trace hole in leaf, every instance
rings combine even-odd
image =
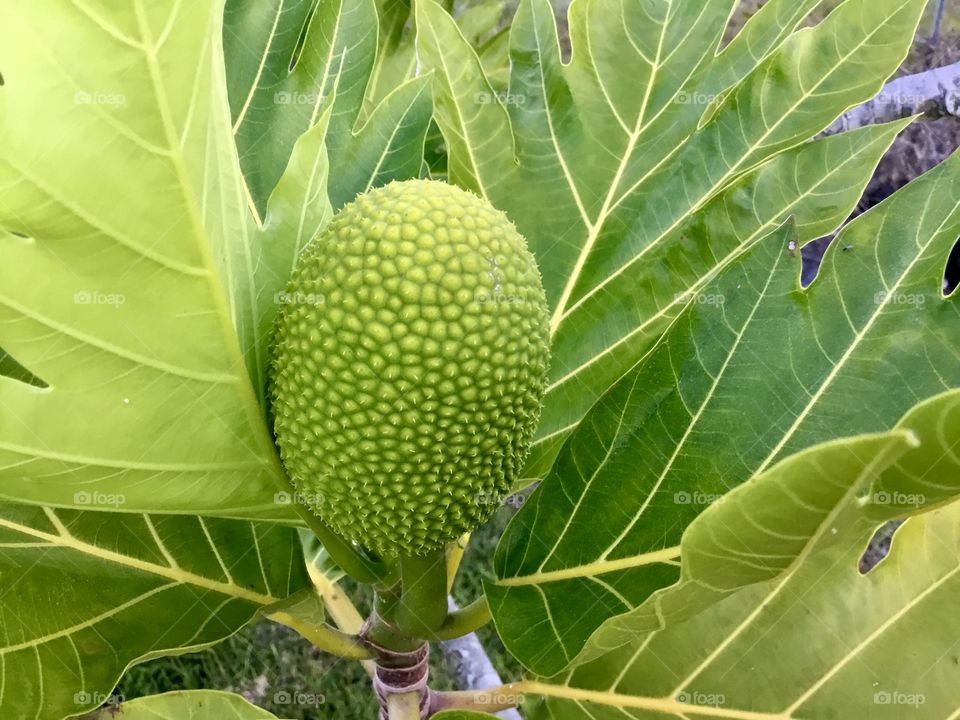
[[[944,296],[948,296],[954,292],[960,283],[960,238],[954,244],[949,255],[944,272],[942,291]]]
[[[828,246],[832,242],[833,236],[826,236],[804,244],[800,249],[802,261],[801,282],[801,286],[804,288],[808,287],[816,278],[818,274],[825,254]]]
[[[22,365],[5,350],[0,346],[0,375],[5,376],[18,381],[38,388],[45,389],[49,388],[49,384],[35,375]]]
[[[305,45],[310,26],[318,9],[320,0],[314,0],[311,5],[310,9],[305,18],[299,34],[298,39],[287,69],[291,72],[295,69],[298,63]]]
[[[883,560],[888,556],[892,545],[895,533],[904,521],[895,519],[884,524],[875,532],[859,561],[859,572],[863,575],[868,574]]]

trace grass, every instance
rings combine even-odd
[[[322,654],[294,632],[268,621],[261,621],[247,627],[217,646],[197,653],[156,659],[131,668],[119,682],[116,694],[127,700],[176,690],[215,689],[239,693],[255,704],[288,720],[309,720],[332,717],[348,720],[376,717],[376,706],[368,677],[360,664]],[[492,555],[497,541],[513,511],[505,507],[485,526],[475,533],[464,559],[454,592],[456,601],[464,605],[480,595],[484,578],[492,576]],[[491,625],[477,633],[499,673],[507,680],[520,677],[520,667],[505,650]],[[438,649],[434,649],[431,659],[431,686],[437,689],[453,689],[453,680]],[[344,587],[363,612],[369,607],[370,597],[367,589],[346,581]]]

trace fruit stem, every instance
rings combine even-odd
[[[368,621],[367,628],[364,632],[364,638],[375,644],[390,651],[403,653],[415,650],[422,645],[422,640],[407,633],[396,624],[396,615],[402,599],[398,588],[377,588],[374,600],[374,611]]]
[[[443,624],[448,617],[447,594],[447,561],[445,548],[441,548],[426,555],[401,557],[399,562],[402,582],[402,594],[395,613],[396,623],[401,630],[414,636],[429,639]]]
[[[489,623],[492,619],[490,607],[484,595],[463,608],[448,614],[446,619],[440,627],[429,639],[439,641],[445,641],[461,637],[475,631]]]

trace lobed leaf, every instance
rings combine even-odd
[[[951,329],[957,321],[957,303],[941,294],[942,268],[960,231],[960,198],[957,194],[960,153],[844,228],[826,256],[818,278],[806,290],[798,285],[800,262],[796,248],[781,232],[763,240],[733,262],[698,294],[650,354],[603,399],[564,448],[556,468],[509,526],[497,554],[497,581],[487,587],[496,620],[512,651],[530,668],[545,675],[558,671],[575,656],[590,633],[606,619],[632,610],[654,591],[676,580],[680,536],[695,517],[723,494],[791,454],[835,437],[838,431],[865,433],[889,430],[915,401],[960,385],[956,362],[960,347]]]
[[[258,280],[259,268],[277,252],[250,223],[230,130],[224,86],[219,4],[132,3],[118,9],[101,2],[70,5],[41,2],[0,9],[0,58],[6,83],[0,90],[0,144],[0,243],[5,260],[0,271],[0,347],[41,382],[41,386],[0,376],[0,474],[3,498],[60,506],[84,506],[93,491],[124,498],[109,509],[285,518],[291,513],[271,500],[283,475],[262,412],[267,337],[261,333],[277,306]],[[92,60],[87,49],[102,46],[111,50]]]
[[[532,478],[550,469],[561,445],[596,400],[647,351],[664,327],[657,320],[681,309],[684,295],[714,273],[725,253],[709,258],[703,245],[677,245],[677,235],[706,204],[755,168],[815,135],[845,109],[874,95],[906,54],[923,6],[921,0],[848,0],[816,28],[790,32],[816,3],[771,3],[722,54],[715,54],[734,4],[728,0],[666,3],[628,3],[615,0],[578,0],[570,8],[571,63],[562,65],[553,14],[547,0],[524,0],[511,30],[511,71],[508,95],[496,95],[478,59],[450,17],[431,1],[417,5],[418,52],[423,68],[435,71],[435,116],[447,140],[450,179],[490,199],[510,216],[538,256],[552,310],[553,356],[550,389],[527,471]],[[657,260],[669,252],[680,273],[667,273]]]
[[[576,666],[553,686],[541,682],[527,689],[549,696],[533,717],[565,719],[623,717],[812,718],[829,716],[895,718],[922,707],[923,717],[949,717],[956,712],[955,686],[958,672],[953,643],[957,623],[948,609],[959,587],[960,503],[936,506],[959,491],[956,453],[960,395],[955,390],[919,405],[890,433],[829,442],[794,455],[734,491],[696,521],[684,537],[684,582],[660,595],[655,625],[639,613],[612,621]],[[865,576],[857,564],[879,521],[904,511],[884,499],[877,487],[908,493],[920,486],[936,485],[938,494],[916,503],[906,524],[897,531],[891,554]],[[890,662],[903,654],[910,647],[908,663]]]
[[[0,512],[0,574],[4,576],[5,598],[0,611],[0,686],[7,688],[0,700],[5,717],[63,717],[92,709],[106,702],[119,677],[129,665],[157,656],[200,649],[224,640],[268,607],[309,585],[296,530],[273,525],[195,517],[84,512],[7,505]]]
[[[265,213],[268,199],[281,176],[297,140],[318,122],[325,105],[331,108],[326,142],[333,181],[328,190],[335,210],[372,186],[416,176],[420,173],[425,138],[431,115],[429,78],[398,78],[379,95],[376,104],[364,110],[365,98],[377,81],[386,48],[378,48],[378,13],[373,0],[314,3],[309,0],[227,0],[224,35],[234,133],[252,204],[259,217]]]

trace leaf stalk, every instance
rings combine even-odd
[[[285,611],[278,611],[266,616],[272,620],[292,628],[309,641],[318,649],[342,658],[356,660],[372,660],[376,655],[359,636],[346,633],[339,630],[326,623],[317,624],[303,622]]]

